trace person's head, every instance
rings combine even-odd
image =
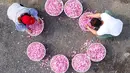
[[[97,18],[93,18],[90,22],[92,26],[97,27],[95,28],[99,28],[102,24],[102,21],[101,20]]]
[[[25,14],[20,17],[22,23],[26,25],[30,25],[34,24],[36,20],[35,19],[35,18],[28,14]]]

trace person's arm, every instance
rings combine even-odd
[[[96,30],[93,29],[88,26],[86,26],[87,29],[95,35],[98,35]]]
[[[31,29],[27,29],[26,32],[32,33],[32,30]]]
[[[38,13],[36,9],[32,8],[31,9],[30,7],[29,12],[34,18],[35,16],[35,18],[41,25],[41,21],[39,17],[38,18]]]
[[[20,24],[16,23],[15,22],[16,30],[24,32],[24,31],[32,33],[32,30],[27,27],[25,27],[27,26],[21,23]]]
[[[37,10],[33,8],[29,8],[29,14],[30,14],[34,17],[36,17],[34,18],[38,20],[39,19]]]
[[[101,13],[97,13],[95,14],[91,14],[87,15],[87,17],[96,18],[100,18],[101,17]]]
[[[27,30],[27,27],[23,24],[17,24],[16,22],[15,27],[16,25],[16,30],[21,31],[23,32]]]

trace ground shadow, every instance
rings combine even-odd
[[[44,43],[46,50],[46,56],[44,57],[49,57],[50,56],[51,57],[56,54],[54,51],[55,48],[56,50],[56,47],[49,43]]]
[[[69,67],[66,73],[71,73],[69,72],[74,73],[75,73],[77,72],[73,70],[72,63],[72,57],[67,56],[67,57],[69,60]]]
[[[92,62],[92,66],[91,66],[90,70],[92,70],[97,73],[102,72],[100,71],[106,72],[104,71],[109,71],[113,70],[113,68],[111,64],[113,63],[113,61],[115,54],[114,50],[111,46],[107,45],[104,44],[105,47],[107,52],[106,51],[106,56],[105,57],[102,61],[98,62]]]
[[[126,4],[130,3],[130,0],[120,0],[121,3],[126,3]]]

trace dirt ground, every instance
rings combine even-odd
[[[46,47],[47,51],[47,53],[46,57],[50,56],[50,58],[55,55],[58,54],[63,54],[67,56],[71,62],[72,57],[71,57],[73,52],[80,53],[80,49],[85,41],[88,40],[95,40],[95,39],[102,43],[106,48],[107,50],[107,54],[104,60],[98,63],[93,62],[91,68],[85,73],[130,73],[130,31],[129,33],[130,27],[130,0],[81,0],[79,1],[83,4],[84,10],[97,10],[97,12],[104,12],[105,10],[109,10],[113,12],[114,16],[122,20],[124,24],[123,25],[123,30],[120,36],[105,40],[100,40],[98,39],[90,33],[81,31],[81,30],[78,24],[78,19],[72,19],[67,17],[63,12],[60,16],[56,17],[52,17],[47,14],[44,9],[44,5],[46,0],[0,0],[0,73],[53,73],[48,65],[50,64],[48,62],[46,66],[42,66],[42,61],[38,62],[34,62],[30,60],[27,56],[26,51],[27,46],[32,42],[36,42],[35,41],[43,43]],[[15,28],[14,23],[10,20],[8,18],[6,12],[7,14],[7,8],[14,2],[18,2],[23,4],[24,6],[36,8],[39,12],[39,16],[44,18],[45,24],[45,28],[43,32],[39,36],[30,38],[26,36],[29,36],[25,33],[19,32],[15,30]],[[72,68],[70,64],[70,67],[66,73],[77,73]],[[63,0],[65,4],[67,0]]]

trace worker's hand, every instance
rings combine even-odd
[[[41,24],[42,22],[40,18],[38,18],[38,23]]]
[[[32,33],[32,30],[30,29],[28,29],[27,32]]]
[[[88,14],[90,15],[86,15],[88,16],[86,17],[93,18],[93,14]]]
[[[87,28],[88,30],[89,27],[87,23],[85,26],[85,28]]]

